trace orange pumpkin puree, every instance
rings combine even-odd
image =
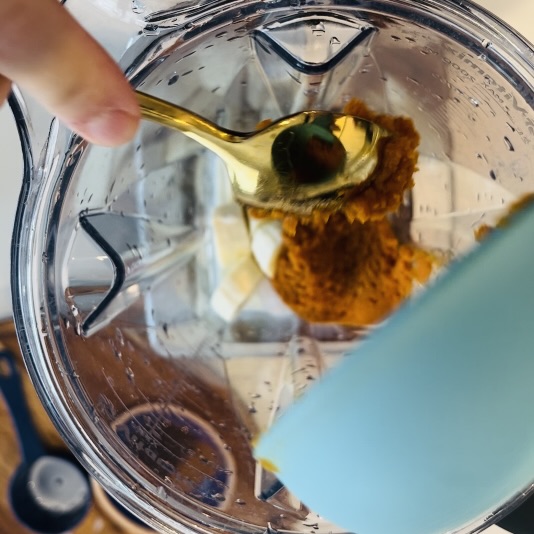
[[[417,167],[419,137],[411,119],[374,113],[361,101],[353,100],[345,107],[344,112],[372,121],[389,131],[391,135],[380,141],[378,163],[366,189],[348,189],[339,193],[342,203],[335,209],[317,209],[307,216],[248,208],[253,216],[282,219],[283,246],[278,258],[272,284],[285,303],[301,318],[313,322],[330,322],[353,326],[365,326],[381,321],[411,294],[415,283],[426,283],[431,273],[436,258],[411,243],[404,243],[397,237],[390,217],[401,205],[406,191],[413,187],[413,175]]]

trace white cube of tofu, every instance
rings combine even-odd
[[[212,309],[223,319],[230,323],[256,288],[259,283],[264,277],[250,253],[247,257],[236,263],[233,267],[229,269],[212,295],[211,300]]]
[[[223,272],[230,268],[250,255],[250,238],[247,223],[244,216],[242,207],[235,203],[228,203],[217,207],[214,212],[213,217],[213,226],[214,244],[217,262],[219,267]]]
[[[267,277],[272,279],[274,277],[277,259],[282,247],[282,228],[281,221],[277,220],[265,220],[256,221],[253,227],[251,250],[254,257],[257,262],[260,269]]]

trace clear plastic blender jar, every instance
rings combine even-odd
[[[283,303],[264,276],[226,318],[214,312],[211,299],[224,279],[224,265],[217,247],[216,220],[220,207],[234,203],[225,169],[218,158],[178,132],[144,122],[133,142],[115,150],[92,146],[63,127],[18,92],[12,100],[26,160],[25,178],[15,232],[13,280],[16,324],[30,374],[49,413],[73,451],[108,492],[151,525],[165,532],[343,532],[289,493],[277,479],[254,463],[251,440],[328,368],[358,345],[369,329],[304,322]],[[131,24],[127,50],[120,61],[133,86],[192,110],[226,128],[251,132],[259,122],[307,109],[341,110],[354,97],[380,113],[411,116],[421,136],[419,171],[399,215],[404,233],[419,247],[453,259],[475,245],[475,229],[495,223],[519,197],[534,190],[534,76],[532,47],[486,11],[466,2],[425,0],[305,2],[293,1],[242,1],[158,6],[140,2],[113,4],[113,11]],[[451,523],[449,532],[468,532],[487,524],[529,487],[534,474],[526,472],[514,487],[489,496],[469,525]]]

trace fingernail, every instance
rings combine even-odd
[[[110,146],[116,146],[124,143],[132,139],[139,125],[139,117],[122,110],[115,109],[107,111],[94,117],[88,122],[82,126],[75,128],[89,141],[96,144]]]

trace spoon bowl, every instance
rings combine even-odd
[[[225,129],[183,108],[141,92],[136,92],[144,118],[178,130],[220,156],[226,165],[236,199],[244,204],[271,210],[278,209],[291,212],[308,213],[314,209],[333,205],[337,202],[336,193],[350,187],[365,187],[377,164],[379,141],[388,134],[385,130],[372,122],[351,115],[314,110],[297,113],[280,119],[254,132],[241,133]]]

